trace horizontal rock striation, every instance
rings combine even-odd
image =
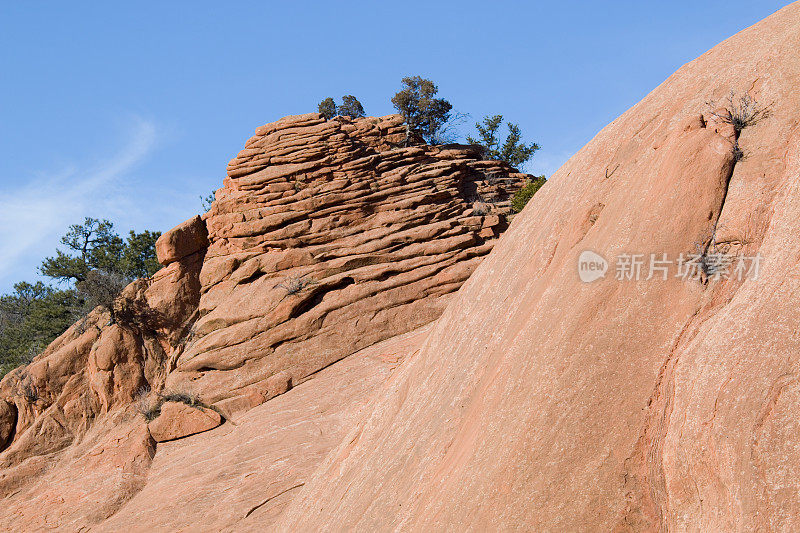
[[[404,146],[405,128],[400,117],[326,120],[316,113],[287,118],[259,129],[228,167],[228,175],[206,219],[210,244],[199,276],[202,286],[197,319],[175,363],[170,381],[190,381],[207,402],[219,402],[220,408],[235,411],[271,395],[268,378],[284,371],[295,385],[322,368],[360,348],[432,321],[441,313],[450,296],[466,280],[506,227],[511,195],[527,178],[500,162],[481,160],[474,146]]]
[[[23,493],[27,495],[12,511],[17,518],[28,513],[53,513],[74,529],[106,519],[142,487],[158,444],[212,430],[312,377],[335,362],[363,348],[434,321],[508,225],[511,196],[529,177],[498,161],[483,161],[475,146],[407,144],[401,117],[325,120],[319,113],[291,117],[260,127],[228,168],[228,175],[210,211],[165,233],[155,245],[163,268],[150,279],[139,280],[126,287],[111,309],[99,308],[74,325],[26,367],[15,370],[0,381],[0,497]],[[93,464],[96,487],[59,501],[52,491],[40,488]],[[163,398],[185,398],[188,404],[167,402]],[[39,502],[37,508],[24,506],[28,499]],[[156,401],[162,409],[146,407]]]

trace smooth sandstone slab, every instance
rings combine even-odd
[[[280,519],[277,531],[796,531],[800,526],[800,434],[798,430],[800,349],[800,239],[800,3],[794,3],[689,63],[606,128],[556,172],[517,218],[439,319],[419,355],[408,361],[377,396],[368,417],[329,455]],[[669,279],[647,279],[649,254],[667,254],[672,259],[711,246],[724,248],[737,258],[762,256],[759,277],[683,281],[672,264]],[[745,159],[736,156],[732,129],[714,120],[712,101],[723,102],[732,89],[770,108],[770,117],[743,130],[737,141]],[[610,261],[606,277],[587,284],[578,277],[578,257],[588,249]],[[645,264],[640,280],[616,280],[619,256],[642,253]]]
[[[404,359],[414,356],[431,328],[427,327],[387,340],[336,363],[289,391],[213,430],[190,438],[161,443],[148,474],[148,484],[112,517],[92,531],[262,531],[269,530],[330,450],[345,438],[360,417],[364,406]]]

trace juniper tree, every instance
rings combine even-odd
[[[527,145],[521,141],[522,137],[520,126],[511,122],[507,124],[509,132],[505,140],[502,144],[498,136],[499,129],[503,121],[503,115],[486,116],[482,123],[476,123],[479,138],[467,137],[467,143],[482,146],[486,158],[505,161],[513,167],[518,168],[528,161],[540,147],[535,143]]]
[[[351,95],[346,95],[342,97],[342,104],[338,106],[333,98],[329,97],[323,100],[318,106],[318,110],[328,121],[336,116],[348,116],[352,118],[360,118],[365,116],[365,112],[363,106],[355,96]]]
[[[437,134],[448,122],[452,106],[447,100],[435,97],[438,92],[438,87],[430,80],[417,76],[402,78],[403,89],[396,93],[390,101],[404,118],[406,125],[406,142],[410,140],[413,133],[419,134],[424,139],[429,142],[435,139]]]
[[[342,105],[337,108],[337,114],[343,116],[348,116],[352,118],[358,118],[366,116],[362,105],[354,95],[346,95],[342,97]]]
[[[333,98],[327,97],[319,103],[318,108],[318,112],[324,116],[328,121],[337,115],[337,107]]]

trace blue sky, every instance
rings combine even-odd
[[[290,114],[314,111],[325,96],[357,95],[370,116],[394,112],[389,101],[403,76],[417,74],[433,79],[458,111],[471,114],[470,124],[488,114],[502,114],[521,125],[526,138],[543,146],[526,170],[549,175],[602,128],[680,67],[724,39],[786,5],[787,1],[685,0],[666,2],[620,1],[496,2],[463,0],[456,2],[2,2],[0,9],[0,245],[0,292],[8,291],[15,280],[34,280],[37,265],[54,251],[65,228],[87,216],[111,219],[120,231],[169,228],[202,210],[198,197],[220,187],[226,165],[257,126]]]

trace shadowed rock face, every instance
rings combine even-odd
[[[13,371],[0,382],[0,497],[16,498],[0,508],[0,522],[14,516],[17,523],[35,529],[53,524],[75,528],[105,520],[142,488],[158,444],[209,431],[309,379],[332,364],[368,346],[433,321],[507,226],[511,196],[529,177],[497,161],[482,161],[476,147],[405,145],[405,129],[399,117],[324,120],[318,113],[286,118],[259,128],[228,168],[228,175],[210,211],[165,233],[155,245],[164,268],[152,277],[127,286],[110,311],[98,308],[50,345],[30,366]],[[93,484],[65,499],[46,487],[76,483],[91,464]]]
[[[561,168],[532,200],[439,319],[419,354],[409,359],[375,397],[371,414],[325,461],[282,517],[281,530],[459,530],[608,531],[614,530],[791,531],[800,529],[800,381],[800,306],[800,92],[800,4],[796,3],[723,43],[686,66],[605,129]],[[759,254],[763,258],[759,278],[688,281],[671,277],[637,281],[616,281],[613,259],[625,253],[680,255],[695,252],[721,247],[735,258]],[[722,102],[731,89],[771,106],[769,117],[737,134],[714,115],[708,101]],[[605,278],[588,284],[579,280],[576,261],[583,250],[593,250],[613,262]],[[734,150],[736,139],[746,158],[740,160]]]

